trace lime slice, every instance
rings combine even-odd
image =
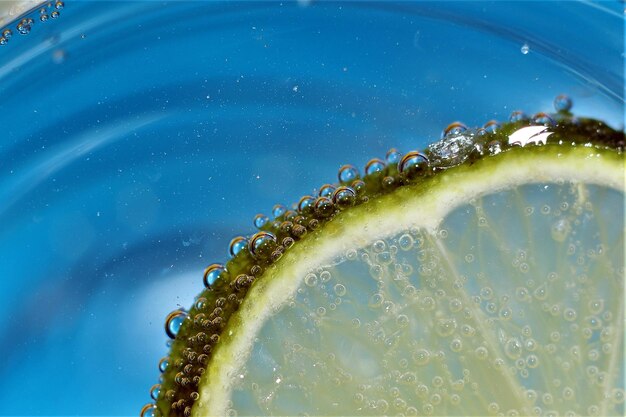
[[[524,119],[498,127],[498,133],[468,132],[460,123],[449,126],[447,137],[422,152],[409,152],[395,165],[385,167],[381,159],[368,162],[364,181],[355,180],[356,172],[350,165],[340,169],[341,186],[323,186],[318,198],[304,197],[295,212],[276,206],[274,223],[262,216],[254,221],[263,230],[249,239],[238,237],[231,242],[232,259],[226,266],[210,265],[205,274],[206,289],[189,313],[178,310],[169,315],[165,329],[175,340],[169,357],[159,363],[165,379],[156,389],[157,404],[144,407],[142,415],[443,415],[624,415],[624,135],[592,120],[571,120],[568,112],[557,126],[530,125]]]
[[[538,148],[530,152],[510,152],[462,169],[448,171],[428,186],[403,188],[368,205],[348,210],[289,252],[250,290],[238,312],[234,314],[206,371],[196,415],[352,415],[356,414],[457,415],[546,415],[550,413],[585,415],[623,415],[624,248],[623,244],[624,166],[622,159],[585,148],[568,150]]]

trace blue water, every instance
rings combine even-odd
[[[172,309],[189,306],[202,287],[202,271],[209,263],[226,261],[231,237],[253,232],[252,218],[260,211],[269,214],[274,203],[289,204],[323,183],[335,181],[339,166],[348,162],[362,167],[372,157],[382,157],[391,146],[406,152],[438,139],[444,126],[458,119],[473,127],[492,119],[505,120],[513,110],[551,111],[553,97],[564,92],[572,97],[576,114],[598,117],[621,129],[624,125],[624,10],[621,2],[519,2],[361,3],[247,2],[243,3],[173,2],[67,2],[59,18],[42,23],[36,18],[30,35],[16,34],[0,50],[0,335],[0,414],[55,415],[135,415],[149,398],[149,387],[158,381],[158,360],[167,353],[163,320]]]

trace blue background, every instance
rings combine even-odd
[[[180,306],[188,307],[202,287],[202,271],[208,264],[227,260],[227,244],[234,235],[253,233],[252,219],[257,212],[269,213],[274,203],[290,204],[322,183],[336,181],[338,166],[350,162],[362,168],[371,157],[382,157],[391,146],[404,151],[419,149],[438,138],[444,126],[458,119],[472,126],[506,118],[513,110],[552,111],[552,99],[561,92],[572,96],[576,114],[598,117],[621,129],[624,125],[624,10],[621,2],[534,2],[342,3],[74,2],[68,0],[59,18],[40,23],[37,11],[30,35],[15,35],[0,51],[0,345],[0,414],[53,415],[136,415],[149,398],[148,388],[158,380],[157,360],[167,353],[163,322],[168,312]]]

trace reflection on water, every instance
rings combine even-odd
[[[203,286],[202,275],[207,265],[226,260],[231,238],[252,232],[257,213],[271,214],[273,205],[295,201],[323,182],[333,182],[338,169],[347,162],[361,167],[393,146],[402,151],[419,150],[440,137],[441,129],[460,117],[467,126],[481,126],[488,120],[503,120],[519,106],[530,112],[552,109],[552,98],[565,91],[575,99],[578,113],[599,117],[616,126],[623,124],[623,45],[621,12],[579,2],[558,6],[551,3],[467,3],[332,4],[228,3],[87,2],[66,4],[56,22],[33,19],[33,29],[25,37],[16,32],[0,50],[0,93],[3,105],[0,144],[0,268],[2,286],[0,355],[4,356],[2,410],[8,414],[135,414],[148,397],[148,390],[158,377],[157,363],[166,353],[163,323],[171,308],[187,308]],[[355,175],[349,165],[340,175]],[[519,50],[526,43],[530,49],[526,55]]]

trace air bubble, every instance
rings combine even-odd
[[[533,403],[537,400],[538,395],[536,391],[531,389],[529,389],[525,391],[525,395],[528,402]]]
[[[356,180],[351,183],[351,187],[357,194],[361,194],[365,191],[366,185],[362,180]]]
[[[275,219],[283,215],[287,210],[287,209],[284,205],[280,204],[276,204],[275,206],[274,204],[272,211],[272,215],[274,218]]]
[[[339,169],[338,176],[340,182],[345,183],[353,181],[359,177],[359,170],[354,166],[349,164],[343,166]]]
[[[167,370],[169,363],[169,358],[167,357],[163,357],[159,362],[159,363],[158,367],[160,372],[163,373]]]
[[[428,165],[428,158],[423,154],[419,152],[415,151],[411,151],[403,156],[398,164],[398,170],[400,173],[404,173],[408,175],[416,174],[426,169]]]
[[[516,111],[512,112],[509,118],[509,121],[514,123],[515,122],[524,121],[528,120],[528,118],[526,114],[524,112],[520,111]]]
[[[555,125],[555,121],[546,113],[542,112],[535,114],[532,119],[534,123],[546,126],[551,126]]]
[[[553,402],[553,398],[551,394],[549,393],[544,393],[542,396],[542,402],[546,405],[551,405]]]
[[[464,132],[468,129],[466,125],[460,122],[457,121],[450,124],[446,127],[442,133],[441,137],[444,138],[451,135],[456,135]]]
[[[330,198],[335,190],[335,186],[331,184],[325,184],[320,187],[320,188],[318,192],[318,196],[321,197],[328,197]]]
[[[602,330],[600,334],[600,338],[602,342],[606,342],[611,341],[614,335],[613,327],[611,326],[605,326]]]
[[[532,351],[536,350],[537,346],[537,342],[532,338],[530,338],[525,340],[525,346],[526,350],[531,351]]]
[[[505,352],[507,356],[511,359],[515,359],[519,358],[522,352],[522,346],[520,342],[517,338],[512,338],[507,341],[507,342],[505,346]]]
[[[562,94],[557,96],[554,100],[554,107],[557,112],[568,112],[572,107],[572,100],[566,95]]]
[[[245,237],[239,236],[232,239],[229,245],[229,253],[231,257],[235,257],[238,254],[244,249],[248,246],[248,241]]]
[[[372,159],[366,164],[365,169],[365,174],[366,176],[374,174],[383,171],[385,167],[385,162],[378,158],[373,158],[375,159]]]
[[[425,398],[428,394],[429,390],[428,386],[427,386],[423,384],[419,384],[416,389],[415,391],[417,395],[421,398]]]
[[[500,125],[497,121],[493,120],[486,122],[485,125],[483,127],[486,132],[491,133],[495,133],[500,130]]]
[[[454,298],[449,301],[449,307],[451,312],[459,312],[462,308],[462,303],[458,298]]]
[[[409,234],[404,234],[400,236],[398,240],[398,244],[401,250],[406,251],[411,250],[414,244],[414,240],[413,237]]]
[[[157,408],[155,404],[150,403],[143,406],[140,412],[140,417],[156,417],[157,413]]]
[[[388,150],[388,151],[385,158],[387,163],[390,164],[397,164],[402,156],[402,155],[397,149],[393,148],[392,148]]]
[[[400,382],[405,385],[410,386],[414,385],[417,381],[417,377],[415,373],[413,372],[405,372],[400,379]],[[402,359],[402,364],[400,364],[401,368],[405,369],[410,365],[406,359]]]
[[[564,310],[564,316],[565,320],[572,322],[576,319],[577,315],[576,311],[575,310],[571,308],[568,308]]]
[[[188,316],[187,312],[181,308],[170,313],[167,317],[165,323],[165,328],[167,336],[171,338],[171,339],[175,339],[184,321]]]
[[[315,287],[313,286],[317,285],[318,277],[314,273],[310,273],[306,275],[304,279],[305,284],[310,287]]]
[[[421,305],[425,310],[430,311],[434,310],[436,308],[436,304],[435,300],[431,297],[424,297],[421,301]]]
[[[573,389],[569,387],[565,387],[562,392],[563,399],[570,400],[574,398],[574,393]]]
[[[260,229],[264,226],[269,222],[269,217],[263,214],[257,214],[254,219],[253,223],[256,228]]]
[[[355,393],[357,394],[354,394],[353,399],[356,404],[360,404],[364,401],[364,397],[363,394],[359,393]]]
[[[446,337],[452,335],[456,329],[457,324],[455,319],[445,319],[441,318],[443,319],[438,319],[436,325],[435,329],[437,333],[442,337]]]
[[[327,197],[318,197],[315,201],[314,206],[314,210],[317,215],[323,217],[328,217],[332,215],[334,211],[334,206],[331,200]]]
[[[428,364],[430,360],[430,353],[428,350],[424,349],[420,349],[418,350],[412,354],[412,358],[415,363],[416,364],[422,366]]]
[[[612,390],[612,398],[614,403],[616,404],[620,404],[624,403],[625,398],[625,394],[624,389],[618,388],[616,388]]]
[[[341,297],[345,295],[346,293],[346,287],[342,284],[336,284],[334,287],[334,291],[337,296]]]
[[[329,281],[332,277],[331,273],[328,271],[322,271],[319,276],[321,280],[322,283],[325,283]]]
[[[546,299],[547,297],[547,290],[545,284],[542,284],[542,285],[536,288],[533,294],[534,294],[535,298],[542,301]]]
[[[203,280],[204,286],[208,288],[215,283],[219,276],[224,270],[223,265],[219,264],[212,264],[205,269]]]
[[[461,334],[466,337],[472,337],[475,333],[475,329],[471,326],[467,324],[464,324],[461,328]]]
[[[529,53],[530,49],[529,45],[525,43],[525,45],[524,43],[520,49],[521,53],[525,55]]]
[[[253,257],[257,258],[262,258],[266,259],[270,257],[271,253],[273,252],[277,245],[277,241],[275,236],[268,232],[258,232],[250,239],[248,248]]]
[[[481,287],[480,294],[481,298],[485,300],[491,300],[493,297],[493,291],[491,287],[483,287],[482,289]]]
[[[152,386],[150,390],[150,395],[152,399],[157,400],[160,393],[161,386],[160,384],[156,384]]]
[[[356,198],[356,192],[352,188],[345,186],[339,186],[334,192],[332,196],[333,203],[340,209],[344,209],[351,206],[355,204]]]
[[[391,256],[390,252],[385,251],[380,253],[376,255],[376,261],[380,264],[386,266],[391,264],[393,260],[392,256]]]
[[[298,205],[298,210],[302,213],[306,214],[311,212],[314,210],[314,206],[315,198],[311,196],[304,196],[299,200]]]
[[[592,300],[588,303],[588,307],[589,311],[593,314],[599,314],[604,308],[604,300],[600,299],[595,299],[597,300]]]
[[[595,330],[600,329],[602,325],[601,321],[598,317],[594,316],[590,316],[585,319],[588,324],[589,324],[589,328]]]
[[[457,339],[454,339],[450,344],[450,349],[454,352],[460,352],[462,349],[462,344],[461,340]]]
[[[372,246],[372,250],[376,253],[380,253],[384,251],[385,251],[386,247],[387,247],[385,241],[381,240],[378,240],[374,242]]]
[[[512,317],[512,313],[513,315],[511,308],[507,307],[500,308],[499,315],[502,320],[510,320]]]
[[[202,310],[205,308],[206,304],[206,298],[202,297],[199,297],[195,303],[195,305],[196,309],[201,310]]]
[[[418,414],[418,410],[414,406],[411,406],[407,407],[404,414],[410,417],[419,415]]]

